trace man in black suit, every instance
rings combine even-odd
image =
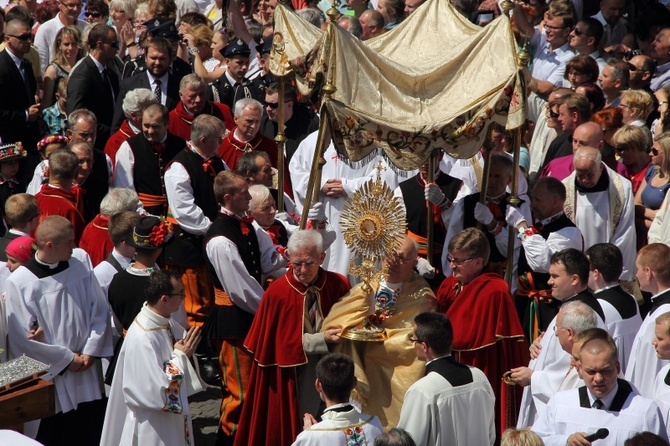
[[[0,84],[2,91],[0,98],[0,136],[4,143],[13,143],[21,141],[28,152],[33,163],[25,162],[22,168],[29,176],[39,160],[36,144],[40,137],[37,121],[40,119],[40,104],[36,102],[35,95],[37,84],[30,62],[22,57],[29,52],[32,38],[30,27],[22,21],[14,19],[7,23],[4,32],[5,51],[0,52]]]
[[[176,53],[172,45],[167,39],[160,37],[154,37],[149,45],[146,55],[147,70],[134,75],[121,81],[120,90],[117,99],[113,122],[112,131],[117,131],[125,117],[122,108],[123,100],[128,92],[138,88],[145,88],[154,92],[156,102],[162,104],[170,111],[179,103],[179,79],[169,72],[170,65],[175,58]]]
[[[95,147],[102,150],[109,136],[113,118],[116,98],[119,92],[119,78],[113,67],[113,62],[118,46],[116,32],[110,26],[103,24],[97,24],[91,28],[88,38],[88,42],[90,49],[89,55],[82,60],[71,72],[69,76],[67,110],[69,114],[78,109],[87,109],[93,112],[97,118],[97,138]]]

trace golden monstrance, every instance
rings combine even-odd
[[[380,161],[376,167],[377,173],[376,178],[368,181],[346,200],[341,215],[341,229],[345,242],[353,253],[348,272],[364,281],[363,291],[369,294],[374,292],[370,284],[373,279],[381,280],[386,277],[387,271],[379,266],[383,258],[392,254],[401,244],[406,231],[406,214],[405,209],[399,197],[394,196],[393,192],[381,178],[381,172],[384,168]],[[386,319],[393,316],[393,307],[384,305],[382,301],[378,302],[373,294],[370,298],[375,299],[375,312],[367,317],[363,326],[345,330],[341,336],[356,341],[377,342],[386,340],[386,333],[380,324]]]

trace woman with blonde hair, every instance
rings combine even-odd
[[[55,94],[57,85],[61,78],[69,78],[69,72],[79,59],[84,56],[84,52],[81,42],[81,32],[74,26],[67,26],[60,29],[57,34],[55,39],[53,51],[54,56],[53,60],[46,69],[44,75],[44,92],[41,106],[46,108],[52,105],[55,101]]]
[[[220,52],[213,49],[219,47],[219,42],[228,42],[227,36],[220,31],[214,32],[206,25],[195,25],[191,27],[190,32],[184,35],[184,40],[187,40],[188,51],[193,57],[192,65],[195,73],[202,78],[208,83],[213,82],[224,74],[226,67]],[[216,38],[217,45],[213,44]]]
[[[654,103],[651,94],[643,90],[625,90],[621,92],[621,100],[618,107],[622,110],[623,118],[623,123],[627,125],[631,125],[639,127],[645,126],[646,120],[649,115],[653,110]]]
[[[639,127],[631,125],[625,125],[617,130],[612,137],[612,145],[620,158],[626,169],[626,176],[631,180],[633,193],[636,194],[645,176],[651,160],[648,154],[652,142],[649,130],[644,127]]]
[[[636,213],[636,225],[640,231],[647,232],[670,187],[670,132],[666,132],[658,136],[649,152],[651,156],[651,165],[635,197]]]

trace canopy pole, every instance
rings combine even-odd
[[[285,112],[285,79],[283,76],[278,78],[279,87],[278,98],[278,131],[275,140],[277,144],[278,152],[278,158],[277,189],[277,212],[284,212],[284,183],[285,161],[285,143],[287,138],[284,133],[285,124],[284,120]]]
[[[432,263],[434,251],[433,242],[433,230],[434,208],[432,202],[426,200],[427,208],[427,220],[426,225],[427,229],[427,256],[426,260],[433,266]],[[428,172],[427,183],[434,183],[435,159],[433,152],[431,153],[428,160]]]
[[[320,185],[321,183],[322,169],[326,162],[324,155],[327,148],[327,144],[325,140],[325,136],[327,131],[327,115],[325,102],[321,109],[321,113],[318,133],[317,142],[314,152],[310,175],[310,179],[304,201],[300,224],[300,229],[305,229],[307,223],[309,208],[315,203],[319,201],[321,189]]]
[[[514,135],[512,143],[514,151],[512,183],[511,188],[511,195],[508,201],[508,206],[512,206],[518,208],[521,202],[517,194],[518,192],[519,176],[519,160],[520,146],[522,138],[521,132],[523,127],[519,127],[514,131]],[[514,250],[516,238],[515,229],[508,225],[508,241],[507,258],[506,277],[505,277],[511,292],[513,280]]]
[[[328,123],[328,114],[326,104],[332,99],[332,95],[337,91],[333,81],[334,69],[329,70],[326,85],[322,88],[323,98],[321,108],[318,136],[313,159],[308,187],[302,212],[300,224],[300,229],[305,229],[307,222],[309,210],[312,204],[319,201],[321,189],[322,168],[326,163],[324,156],[328,146],[326,139],[326,134],[329,130]],[[329,47],[329,57],[332,67],[332,52]]]

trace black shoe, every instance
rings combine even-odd
[[[219,370],[218,363],[218,359],[211,358],[203,355],[196,354],[197,359],[198,361],[200,374],[203,381],[209,385],[220,387],[222,383],[222,377]]]

